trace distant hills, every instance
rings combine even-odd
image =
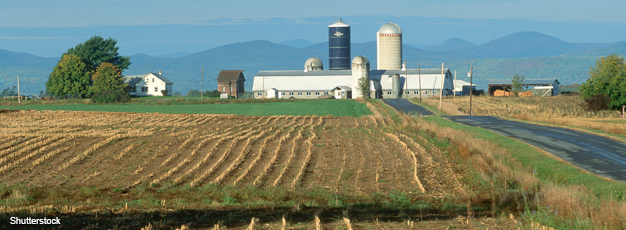
[[[615,53],[622,55],[626,55],[626,41],[609,44],[587,44],[568,43],[554,37],[535,32],[521,32],[508,35],[477,46],[460,38],[451,38],[440,44],[423,47],[419,49],[405,44],[403,48],[403,58],[407,61],[409,68],[417,68],[418,64],[423,68],[440,68],[443,61],[449,69],[459,72],[459,79],[466,79],[466,73],[469,69],[470,65],[474,66],[475,77],[474,82],[481,88],[485,88],[487,79],[508,79],[514,74],[521,74],[529,78],[557,78],[563,84],[581,83],[587,78],[590,67],[595,65],[597,58]],[[251,89],[253,76],[260,70],[298,70],[304,68],[304,62],[310,57],[319,57],[328,70],[328,43],[314,43],[300,39],[286,41],[279,44],[261,40],[234,43],[195,53],[178,53],[155,56],[143,54],[131,55],[131,67],[123,73],[130,75],[162,71],[164,75],[174,82],[174,90],[185,94],[191,89],[200,89],[200,81],[201,67],[204,67],[204,90],[216,89],[216,77],[220,70],[229,69],[243,70],[246,78],[245,89]],[[22,92],[34,94],[45,88],[45,81],[60,58],[45,58],[23,53],[0,50],[0,88],[4,89],[15,85],[15,75],[20,74]],[[376,66],[376,42],[352,43],[351,56],[362,55],[368,58],[374,70]]]

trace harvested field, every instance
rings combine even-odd
[[[380,128],[386,124],[385,119],[368,117],[356,118],[321,116],[257,116],[149,114],[57,111],[13,111],[0,114],[0,180],[8,184],[22,182],[45,187],[68,186],[121,188],[129,192],[139,185],[160,189],[184,186],[200,187],[211,185],[247,187],[278,187],[288,190],[303,188],[323,187],[330,191],[346,194],[368,194],[395,191],[433,196],[456,195],[461,189],[444,174],[438,173],[450,171],[450,166],[438,151],[424,149],[411,133],[395,133]]]

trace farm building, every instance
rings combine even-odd
[[[129,91],[131,96],[171,96],[173,83],[162,75],[162,71],[160,69],[158,73],[151,73],[144,75],[128,75],[124,76],[125,83],[129,84]],[[163,95],[162,90],[167,90],[167,95]]]
[[[221,70],[217,78],[218,85],[218,89],[216,89],[222,93],[226,93],[230,96],[240,97],[238,95],[244,93],[244,85],[245,79],[243,74],[243,70]]]
[[[524,88],[533,88],[533,95],[548,96],[546,95],[555,96],[559,95],[559,81],[556,79],[526,79],[521,86]],[[495,93],[498,90],[506,92],[510,92],[512,87],[512,81],[509,79],[499,79],[495,80],[488,80],[488,91],[490,96],[496,96]],[[507,94],[503,95],[507,97]]]
[[[426,96],[436,96],[440,94],[442,74],[442,69],[374,70],[357,70],[355,65],[361,68],[360,60],[361,56],[357,56],[353,62],[353,70],[315,70],[309,66],[305,66],[305,70],[275,71],[259,71],[254,78],[253,91],[255,98],[271,98],[277,92],[278,98],[289,98],[314,99],[332,96],[337,99],[353,99],[358,98],[355,79],[369,75],[370,93],[370,98],[394,98],[393,75],[399,74],[397,90],[403,98],[412,98],[419,97],[420,83],[421,77],[421,95]],[[448,69],[444,68],[444,96],[453,95],[453,76]],[[307,60],[306,64],[314,63]],[[369,67],[369,61],[366,66]]]
[[[470,91],[470,83],[462,80],[455,80],[455,85],[454,90],[456,94],[456,95],[461,96],[469,95]],[[476,90],[476,86],[475,84],[471,84],[471,90]]]

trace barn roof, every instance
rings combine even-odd
[[[558,84],[560,84],[557,79],[526,79],[523,83],[522,85],[547,85],[552,84],[555,82]],[[511,79],[492,79],[488,80],[488,85],[512,85],[512,83]]]
[[[244,70],[221,70],[217,78],[217,81],[237,81],[241,73],[242,75],[243,71]],[[244,80],[245,82],[245,77]]]

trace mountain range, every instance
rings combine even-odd
[[[403,57],[411,68],[439,68],[444,61],[446,67],[459,72],[464,77],[472,64],[474,68],[474,82],[481,88],[486,88],[487,79],[509,79],[515,74],[525,75],[527,79],[532,78],[556,78],[563,84],[582,83],[588,76],[589,67],[595,66],[596,60],[600,57],[616,53],[620,55],[626,55],[626,41],[611,44],[601,43],[568,43],[551,36],[535,32],[521,32],[505,36],[480,45],[476,45],[459,38],[451,38],[440,44],[416,48],[410,45],[403,45]],[[301,39],[277,43],[261,40],[234,43],[195,53],[177,53],[155,56],[143,54],[131,55],[131,67],[123,73],[131,75],[162,71],[164,76],[174,82],[174,90],[184,94],[191,89],[200,89],[201,66],[205,68],[204,79],[204,90],[216,89],[216,79],[220,70],[234,69],[243,70],[246,78],[245,89],[251,89],[253,76],[260,70],[298,70],[304,68],[304,62],[311,57],[319,57],[327,66],[328,54],[328,43],[314,43]],[[12,87],[15,83],[15,76],[19,74],[22,92],[35,94],[45,89],[45,81],[60,58],[44,58],[24,53],[12,52],[0,49],[0,88]],[[362,55],[370,60],[372,68],[376,68],[376,42],[352,43],[351,56]]]

